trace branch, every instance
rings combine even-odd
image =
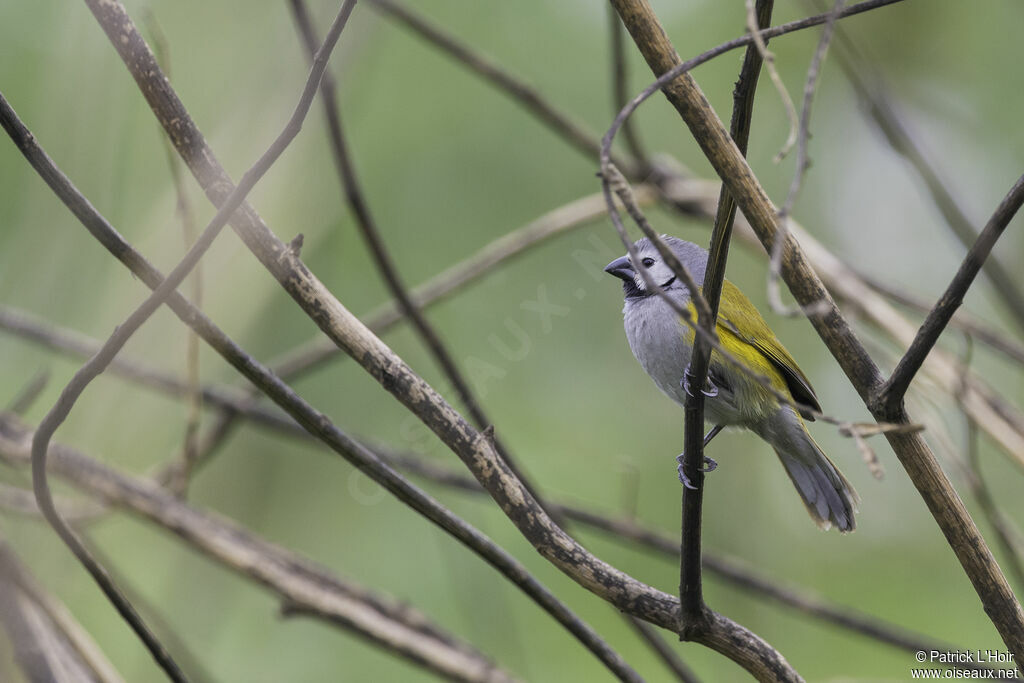
[[[211,560],[268,589],[289,605],[299,605],[308,613],[353,632],[375,644],[442,675],[465,681],[508,681],[512,679],[471,646],[442,631],[429,618],[406,605],[342,579],[302,557],[259,538],[233,522],[183,503],[158,485],[121,474],[69,447],[53,444],[51,450],[53,471],[79,489],[162,527]],[[23,466],[29,462],[31,431],[10,416],[0,414],[0,455],[7,463]]]
[[[454,537],[494,567],[563,625],[591,650],[614,665],[617,657],[591,629],[558,600],[506,552],[485,536],[385,465],[371,453],[340,430],[324,415],[312,407],[268,369],[243,350],[177,293],[173,293],[167,303],[183,322],[194,330],[238,371],[260,388],[310,433],[314,435],[399,499]],[[124,240],[67,179],[39,146],[32,136],[0,95],[0,120],[32,165],[95,238],[154,290],[163,280],[163,276]],[[148,50],[121,6],[107,1],[99,11],[112,11],[112,23],[105,24],[116,38],[123,27],[131,27],[130,40],[117,46],[131,46],[149,56],[144,65],[149,75],[166,83]],[[243,204],[246,215],[254,214],[251,208]],[[280,244],[282,251],[291,254],[286,245]],[[219,189],[230,187],[230,181],[226,181]],[[202,138],[197,131],[191,140]]]
[[[965,257],[959,269],[942,296],[926,318],[914,340],[889,379],[879,390],[871,406],[873,412],[885,415],[895,415],[902,411],[901,405],[911,382],[952,317],[998,239],[1024,202],[1024,176],[1021,176],[1001,202]]]
[[[754,595],[793,609],[840,628],[845,629],[907,652],[956,650],[955,646],[908,630],[874,616],[826,600],[804,589],[781,583],[722,555],[705,553],[702,557],[704,571],[722,581]],[[680,550],[678,542],[664,534],[641,525],[631,519],[616,518],[568,504],[556,503],[556,507],[565,518],[605,533],[621,544],[634,544],[653,551],[673,562],[679,562]],[[450,488],[477,495],[486,493],[475,479],[449,471],[415,455],[393,451],[375,444],[372,449],[385,461],[414,475]],[[996,667],[963,663],[950,666],[967,670],[989,671]]]
[[[363,191],[350,156],[343,128],[333,79],[327,73],[321,83],[322,101],[324,105],[332,154],[347,202],[379,272],[402,313],[410,322],[454,389],[457,396],[479,429],[494,424],[486,414],[451,354],[445,346],[436,330],[412,299],[384,242]],[[304,0],[288,0],[310,59],[315,56],[317,40]],[[543,505],[536,488],[502,442],[495,435],[495,445],[509,467],[538,501]]]
[[[609,3],[608,8],[613,102],[614,111],[618,111],[625,106],[628,100],[628,65],[625,53],[625,29],[618,17],[613,6]],[[630,153],[643,165],[649,165],[647,161],[648,155],[643,148],[638,133],[629,120],[623,127],[623,136]]]
[[[594,194],[574,201],[555,209],[491,242],[470,256],[417,286],[410,293],[412,300],[424,310],[446,299],[469,285],[497,271],[498,267],[506,264],[533,248],[542,245],[552,238],[603,219],[607,214],[602,194]],[[318,367],[321,363],[343,354],[336,344],[319,334],[315,339],[288,352],[270,364],[282,378],[293,379]],[[389,301],[364,316],[366,326],[377,335],[381,335],[405,319],[397,302]],[[639,205],[653,204],[657,195],[652,186],[641,185],[634,188],[634,195]]]
[[[720,556],[704,554],[702,558],[705,572],[760,597],[770,599],[840,627],[846,628],[909,652],[955,649],[951,644],[931,641],[927,637],[906,631],[872,616],[833,604],[792,587],[781,586],[771,580]],[[572,506],[556,502],[553,507],[560,516],[593,529],[605,531],[621,542],[632,542],[653,550],[675,561],[679,559],[679,545],[667,537],[638,525],[634,521],[616,519]],[[366,443],[366,447],[388,465],[446,487],[479,495],[487,493],[474,478],[435,465],[419,457],[395,451],[378,444]],[[7,493],[0,487],[0,507],[21,514],[39,514],[32,492],[11,489]],[[80,504],[77,500],[57,503],[66,518],[91,519],[105,510],[102,506]],[[180,394],[165,385],[147,383],[137,377],[133,380],[143,386],[180,398]],[[310,433],[272,424],[270,428],[281,430],[288,435],[313,438]],[[141,368],[143,378],[157,371]],[[289,419],[288,425],[296,424]],[[224,406],[226,413],[231,408]]]
[[[64,606],[35,581],[29,569],[24,566],[7,542],[0,538],[0,620],[7,631],[16,657],[27,681],[95,681],[99,683],[124,683],[122,678],[87,632],[73,617]]]
[[[687,624],[689,637],[699,637],[702,629],[707,627],[709,612],[703,600],[701,569],[702,502],[704,476],[703,455],[704,396],[699,390],[687,395],[684,405],[684,459],[682,465],[694,488],[683,487],[680,556],[680,593],[683,617],[682,622]],[[708,309],[698,313],[698,323],[710,336],[716,328],[719,301],[724,280],[736,205],[728,191],[722,187],[711,237],[708,262],[702,292],[707,301]],[[752,45],[747,48],[734,94],[734,104],[730,134],[741,152],[745,154],[750,131],[754,98],[763,59],[759,45]],[[703,387],[709,370],[712,347],[705,338],[695,335],[693,352],[686,372],[692,375],[692,386]],[[775,0],[758,0],[755,10],[758,28],[764,29],[770,22]]]
[[[235,215],[232,225],[252,252],[318,326],[373,376],[390,393],[418,417],[459,456],[522,533],[540,553],[578,583],[619,608],[665,628],[675,629],[679,602],[670,595],[651,588],[595,557],[559,528],[539,506],[499,457],[487,433],[475,430],[443,398],[376,337],[335,298],[284,243],[278,239],[251,209]],[[176,143],[176,147],[213,202],[221,202],[230,183],[212,152],[202,141],[202,136],[164,77],[121,6],[112,0],[104,0],[100,9],[97,0],[88,0],[149,103]]]
[[[918,174],[948,226],[966,250],[977,240],[977,234],[971,220],[966,215],[948,183],[944,182],[935,166],[929,162],[925,151],[917,141],[914,132],[895,104],[883,79],[858,52],[854,41],[841,30],[837,36],[838,60],[849,82],[856,92],[858,102],[865,105],[867,112],[892,149],[906,159]],[[1020,329],[1024,329],[1024,294],[1008,268],[993,254],[983,263],[982,270],[993,286],[992,291],[1001,299]]]
[[[323,46],[319,51],[296,110],[282,132],[256,164],[247,172],[182,261],[171,273],[110,337],[98,353],[79,370],[63,390],[57,402],[44,417],[33,438],[33,486],[41,511],[58,535],[87,570],[113,605],[142,641],[160,667],[174,681],[186,681],[184,674],[109,575],[95,559],[60,514],[54,503],[47,479],[46,462],[49,441],[68,415],[90,382],[103,371],[131,336],[170,295],[194,267],[247,194],[297,134],[308,111],[330,54],[355,4],[355,0],[345,0]]]
[[[484,55],[476,52],[440,27],[423,18],[394,0],[366,0],[369,6],[396,20],[441,51],[487,80],[526,109],[563,139],[591,160],[596,157],[600,148],[600,139],[581,123],[572,120],[570,116],[545,99],[537,90]],[[643,174],[635,161],[616,158],[615,163],[633,178]]]
[[[777,235],[776,212],[770,200],[692,77],[684,71],[693,65],[681,61],[645,0],[612,0],[658,79],[658,84],[683,118],[700,147],[735,198],[765,248],[770,250]],[[972,582],[987,613],[1009,649],[1019,659],[1024,658],[1024,613],[965,507],[919,433],[889,431],[886,436]],[[867,403],[882,383],[880,372],[831,298],[794,239],[788,235],[783,253],[783,276],[796,299],[804,306],[824,302],[810,321],[861,396]],[[905,412],[894,416],[875,414],[877,420],[910,422]],[[844,14],[869,6],[876,7],[886,3],[861,3],[844,10]]]

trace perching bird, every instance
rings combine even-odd
[[[705,438],[705,446],[723,427],[734,426],[750,429],[773,447],[812,517],[822,530],[835,526],[841,532],[854,531],[858,497],[850,483],[822,451],[807,430],[804,419],[814,420],[810,412],[799,413],[791,406],[781,402],[757,380],[713,351],[707,381],[702,390],[705,395],[705,419],[714,426]],[[604,270],[623,281],[625,332],[632,352],[660,390],[682,406],[691,383],[686,380],[695,334],[663,298],[650,290],[628,255],[611,262]],[[722,347],[758,375],[769,377],[772,386],[798,403],[820,412],[819,404],[811,384],[747,297],[727,279],[722,291],[716,329]],[[673,300],[696,315],[688,288],[677,278],[650,241],[644,237],[634,245],[652,280]],[[703,285],[709,252],[695,244],[666,235],[662,239],[691,274],[698,287]],[[684,484],[689,485],[683,473],[680,455],[679,475]]]

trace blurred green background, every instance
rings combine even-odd
[[[610,259],[623,251],[606,219],[549,242],[428,313],[475,385],[501,436],[544,493],[678,534],[679,490],[673,457],[681,448],[682,412],[656,390],[631,356],[621,328],[619,284],[572,257],[582,249]],[[331,62],[354,158],[384,237],[408,284],[421,281],[543,213],[599,189],[595,159],[581,156],[501,94],[367,5],[359,4]],[[608,674],[578,643],[487,566],[326,450],[249,426],[237,433],[194,483],[190,498],[352,579],[408,601],[527,680],[607,680]],[[776,578],[966,649],[1004,649],[968,581],[886,443],[872,440],[888,473],[883,482],[872,479],[853,444],[820,422],[812,433],[860,491],[863,501],[855,535],[818,532],[768,447],[743,432],[722,435],[710,450],[722,466],[707,480],[705,549],[729,555]],[[160,130],[131,79],[83,2],[0,2],[0,89],[53,158],[122,234],[166,273],[185,250]],[[1024,25],[1024,5],[1012,0],[973,2],[904,2],[843,23],[877,61],[928,150],[979,226],[1022,170],[1024,96],[1018,39],[1007,27]],[[339,630],[305,619],[280,619],[272,596],[184,548],[171,535],[120,514],[91,527],[91,537],[213,681],[429,680],[433,677]],[[867,120],[836,63],[827,63],[814,109],[811,170],[794,214],[816,237],[863,271],[921,297],[937,298],[963,255],[914,175]],[[126,3],[137,22],[151,15],[167,38],[173,83],[221,161],[236,178],[261,154],[291,112],[307,71],[286,2],[133,1]],[[80,227],[9,143],[0,141],[0,302],[102,339],[144,298],[147,290]],[[607,7],[596,0],[477,2],[436,0],[417,9],[525,79],[599,133],[611,122]],[[318,103],[297,140],[249,197],[282,240],[305,234],[304,259],[349,309],[361,315],[388,299],[339,193]],[[708,604],[771,641],[808,680],[904,680],[914,657],[746,595],[708,575]],[[105,376],[92,385],[56,438],[132,473],[151,471],[181,447],[185,405]],[[317,331],[231,232],[224,232],[204,261],[204,311],[252,354],[264,361],[315,335]],[[69,605],[128,681],[159,680],[160,673],[68,551],[37,521],[0,513],[0,530],[42,581]],[[339,361],[297,384],[299,392],[344,429],[425,455],[458,471],[461,464],[354,363]],[[668,673],[619,615],[543,561],[492,504],[428,485],[433,493],[519,557],[650,680],[668,680]],[[736,248],[728,275],[754,300],[814,383],[827,413],[864,421],[868,414],[808,322],[768,314],[764,254]],[[653,1],[679,53],[691,56],[743,32],[744,3]],[[42,368],[51,371],[50,385],[26,418],[35,425],[79,364],[0,333],[0,406]],[[794,162],[771,163],[788,130],[778,94],[762,80],[750,148],[751,163],[774,200],[783,201]],[[646,146],[675,156],[704,178],[713,174],[672,109],[657,96],[636,115]],[[676,592],[679,567],[669,560],[578,529],[576,535],[600,557],[662,590]],[[187,331],[163,309],[133,338],[123,353],[182,374]],[[1004,512],[1024,518],[1020,471],[983,438],[983,466]],[[771,42],[781,74],[796,99],[820,32],[813,29]],[[695,74],[720,116],[728,117],[740,51],[701,67]],[[973,365],[1016,405],[1024,396],[1020,369],[978,347]],[[743,679],[742,670],[701,646],[682,644],[679,653],[707,681]],[[408,328],[387,334],[386,342],[437,387],[447,384]],[[982,277],[967,298],[967,308],[998,327],[1014,330]],[[653,210],[658,229],[706,244],[707,226]],[[203,381],[242,384],[220,358],[202,348]],[[507,321],[527,332],[529,350],[515,360],[504,359],[493,339],[517,346]],[[936,409],[958,447],[966,443],[962,416],[946,402]],[[1005,262],[1019,264],[1024,240],[1012,227],[995,250]],[[549,324],[522,305],[543,295],[566,309]],[[7,643],[0,638],[0,680],[20,680]],[[652,79],[630,48],[631,91]],[[189,178],[190,196],[201,224],[214,214]],[[803,4],[780,1],[775,23],[803,16]],[[311,2],[321,35],[338,6]],[[29,475],[3,468],[0,480],[25,486]],[[952,332],[945,345],[962,352],[963,338]]]

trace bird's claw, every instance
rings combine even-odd
[[[681,381],[681,385],[685,393],[691,397],[695,397],[692,387],[695,378],[690,371],[690,367],[688,364]],[[704,387],[700,390],[705,397],[712,398],[718,396],[719,391],[717,387],[707,378],[704,383]]]
[[[697,487],[692,484],[689,479],[684,470],[684,462],[685,454],[680,454],[676,459],[678,463],[677,471],[680,483],[685,487],[692,490],[697,490]],[[707,473],[715,470],[719,464],[716,461],[704,455],[703,461],[699,469],[700,472]]]

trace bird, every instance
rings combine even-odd
[[[711,353],[708,378],[700,390],[705,396],[705,420],[713,426],[704,439],[705,446],[725,427],[747,428],[769,444],[775,451],[814,522],[823,530],[834,527],[844,534],[855,530],[859,498],[852,485],[812,438],[804,421],[814,421],[813,411],[822,411],[809,380],[747,297],[730,280],[724,280],[716,324],[719,345],[755,375],[767,376],[772,387],[791,401],[780,401],[759,379],[735,366],[716,350]],[[629,253],[610,262],[603,270],[621,280],[624,298],[623,317],[626,336],[634,356],[659,389],[681,406],[694,389],[688,375],[695,333],[667,301],[649,286]],[[646,237],[635,242],[635,257],[649,276],[672,302],[696,315],[691,293],[661,256],[654,244]],[[699,245],[665,234],[661,239],[687,269],[697,287],[702,289],[709,253]],[[693,489],[684,473],[680,454],[678,470],[681,483]],[[706,457],[703,471],[710,471],[718,464]]]

